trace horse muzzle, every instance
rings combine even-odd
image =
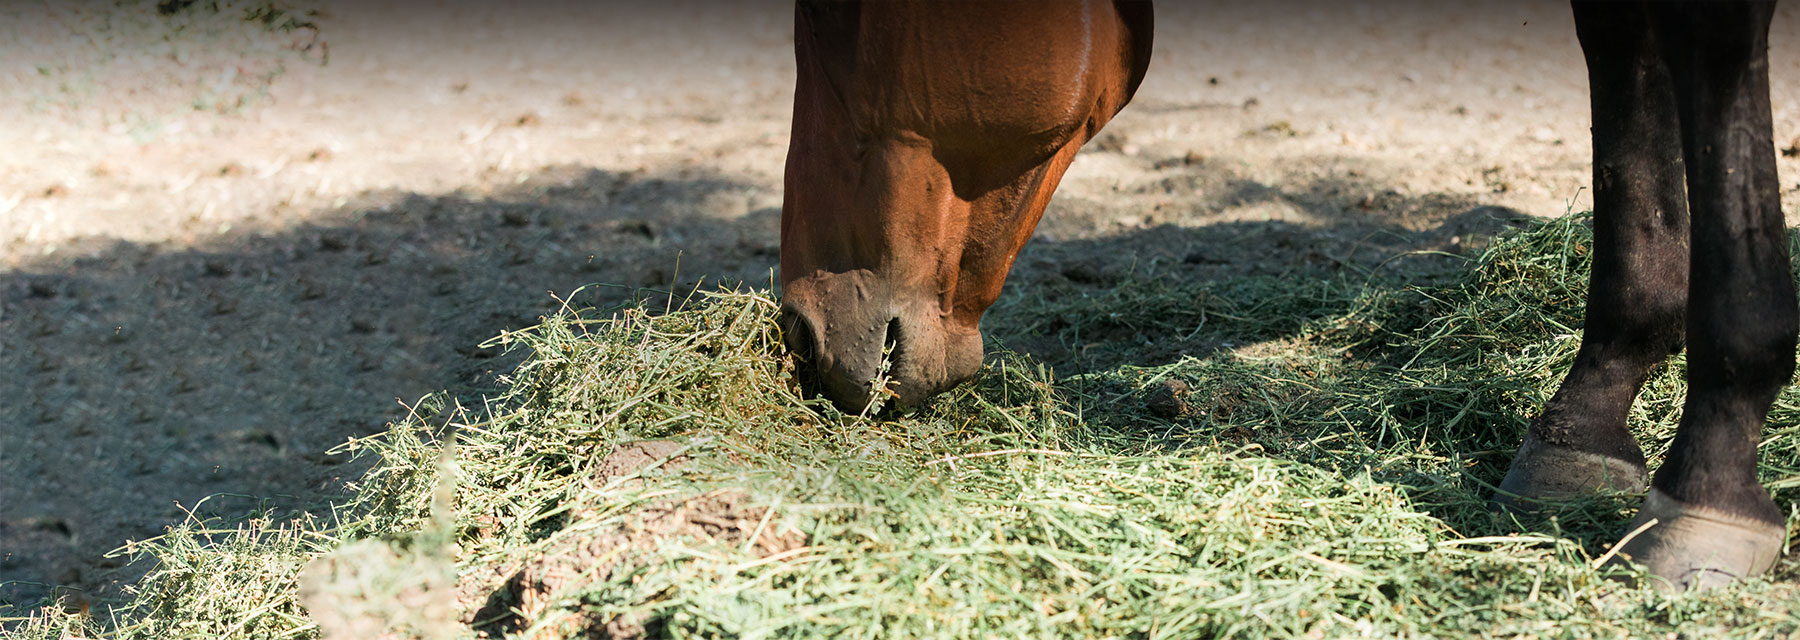
[[[868,273],[860,271],[842,274],[820,274],[790,282],[784,289],[781,316],[784,342],[796,361],[797,375],[804,391],[828,398],[843,412],[857,415],[882,398],[890,398],[890,406],[909,409],[973,376],[982,364],[983,347],[979,329],[956,326],[933,297],[896,295]]]

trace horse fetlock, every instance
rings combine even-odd
[[[1618,557],[1640,564],[1658,580],[1652,580],[1653,586],[1668,591],[1706,590],[1760,574],[1771,568],[1784,550],[1785,528],[1782,524],[1734,514],[1716,508],[1684,502],[1653,489],[1649,493],[1637,516],[1627,528],[1628,538],[1621,541]]]
[[[1490,505],[1497,509],[1507,511],[1531,511],[1542,503],[1598,493],[1642,493],[1646,488],[1646,468],[1642,462],[1578,450],[1545,442],[1533,435],[1527,435]]]

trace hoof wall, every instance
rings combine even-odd
[[[1545,443],[1528,435],[1521,446],[1490,505],[1497,510],[1513,512],[1529,512],[1541,502],[1606,492],[1627,493],[1642,493],[1646,488],[1645,480],[1646,470],[1642,464],[1598,454],[1579,451]]]
[[[1635,531],[1653,519],[1658,522],[1622,544],[1620,555],[1642,565],[1653,575],[1662,579],[1653,581],[1657,588],[1667,591],[1707,590],[1766,572],[1776,561],[1784,550],[1785,528],[1781,525],[1721,512],[1715,509],[1687,504],[1653,489],[1627,531]]]

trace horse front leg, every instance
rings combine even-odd
[[[1657,6],[1657,34],[1675,82],[1693,220],[1687,336],[1689,356],[1688,393],[1677,435],[1633,526],[1649,527],[1624,545],[1622,553],[1679,589],[1706,588],[1767,571],[1783,551],[1784,515],[1758,480],[1758,448],[1767,412],[1782,387],[1791,379],[1800,322],[1778,192],[1767,76],[1767,36],[1774,3],[1689,3]]]
[[[1498,507],[1530,509],[1537,502],[1602,491],[1643,492],[1646,459],[1625,424],[1631,404],[1653,367],[1683,347],[1683,327],[1688,295],[1689,225],[1675,91],[1655,40],[1646,6],[1579,2],[1574,5],[1577,31],[1589,69],[1593,137],[1594,251],[1582,344],[1572,368],[1530,429],[1493,501]]]

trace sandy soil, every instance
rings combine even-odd
[[[634,287],[692,287],[700,278],[768,284],[774,265],[792,76],[791,11],[784,3],[532,4],[524,8],[472,2],[327,4],[317,20],[328,63],[288,42],[236,42],[184,51],[145,46],[100,59],[82,17],[48,4],[0,9],[0,334],[0,616],[64,587],[104,602],[144,569],[103,554],[193,514],[233,516],[254,508],[317,509],[355,470],[327,448],[379,430],[424,393],[480,390],[505,360],[478,343],[563,304],[609,304],[631,299]],[[1555,3],[1316,3],[1165,4],[1151,73],[1136,100],[1077,161],[1015,275],[1014,288],[1058,280],[1093,289],[1150,269],[1181,278],[1329,268],[1422,247],[1460,252],[1516,215],[1555,215],[1589,206],[1585,77],[1566,6]],[[1773,52],[1777,140],[1800,135],[1800,13],[1788,6],[1780,15]],[[1053,360],[1073,357],[1056,346],[1019,342]],[[1783,157],[1781,169],[1791,186],[1799,160]]]

